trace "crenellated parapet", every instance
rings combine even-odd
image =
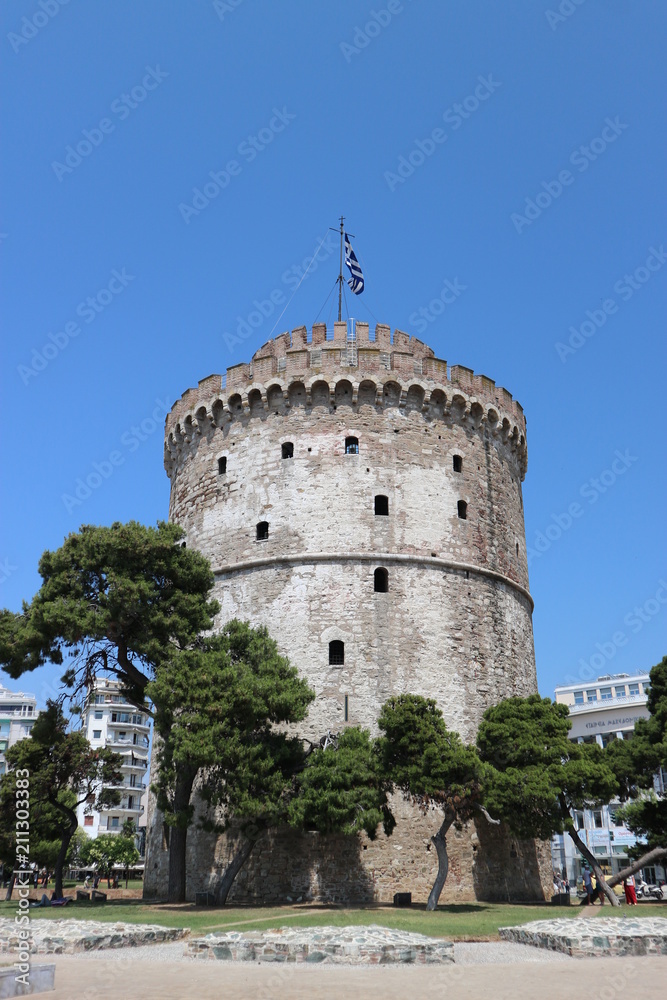
[[[486,376],[460,365],[450,366],[421,341],[401,331],[378,324],[371,340],[368,323],[357,323],[353,336],[345,322],[336,323],[330,337],[325,324],[314,324],[309,341],[306,327],[300,327],[265,343],[248,362],[229,367],[225,376],[211,375],[199,382],[197,387],[186,390],[167,416],[165,431],[165,467],[169,475],[182,447],[212,426],[219,427],[271,411],[289,412],[290,407],[322,408],[334,412],[338,406],[387,408],[396,407],[407,413],[419,413],[427,420],[451,420],[476,427],[485,425],[491,435],[501,440],[514,453],[522,480],[527,468],[526,426],[523,409],[510,393]]]

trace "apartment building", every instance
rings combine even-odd
[[[144,854],[147,799],[148,795],[150,719],[146,712],[127,702],[121,693],[121,684],[115,679],[97,677],[88,692],[82,714],[82,726],[92,747],[107,747],[122,757],[122,781],[117,787],[121,794],[121,804],[98,811],[85,802],[78,809],[79,824],[89,836],[96,837],[99,833],[119,833],[127,819],[133,820],[138,831],[137,843],[140,853]]]
[[[633,674],[607,674],[590,682],[560,686],[555,689],[555,701],[568,706],[571,722],[570,739],[577,742],[591,743],[596,742],[603,748],[616,739],[631,739],[637,719],[648,718],[647,699],[650,681],[648,672]],[[607,874],[615,874],[628,864],[628,848],[636,843],[636,836],[616,818],[620,802],[613,802],[598,808],[577,811],[573,817],[578,832]],[[568,877],[572,884],[581,873],[583,861],[570,837],[566,834],[552,837],[552,859],[554,867]],[[648,882],[665,877],[665,870],[660,866],[644,869],[644,877]],[[664,796],[667,775],[663,770],[654,779],[656,793]]]
[[[21,692],[13,692],[0,685],[0,777],[6,773],[7,766],[5,754],[8,749],[20,740],[29,736],[32,726],[38,715],[35,695]]]

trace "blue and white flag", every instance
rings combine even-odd
[[[362,272],[354,251],[352,249],[349,237],[345,233],[345,263],[349,270],[351,275],[347,282],[353,293],[358,294],[362,293],[364,289],[364,280]]]

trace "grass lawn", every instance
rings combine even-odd
[[[192,905],[147,904],[140,900],[117,900],[101,904],[79,903],[71,904],[65,909],[31,909],[31,916],[37,919],[82,919],[136,923],[151,923],[169,927],[186,927],[197,935],[219,930],[261,930],[287,926],[341,926],[374,924],[438,937],[467,940],[498,939],[498,928],[539,919],[585,916],[628,916],[626,907],[553,907],[548,904],[519,905],[490,903],[464,903],[439,906],[436,912],[427,912],[423,904],[418,904],[409,909],[396,909],[391,906],[368,905],[348,908],[331,906],[303,905],[270,908],[252,907],[196,908]],[[646,903],[631,913],[633,917],[667,915],[667,906]],[[0,917],[13,917],[16,912],[16,902],[1,901]]]

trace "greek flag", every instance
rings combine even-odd
[[[345,233],[345,263],[350,272],[351,276],[348,280],[348,284],[354,294],[359,294],[363,292],[364,288],[364,281],[362,272],[354,251],[352,249],[349,237]]]

